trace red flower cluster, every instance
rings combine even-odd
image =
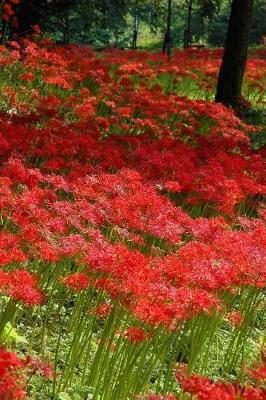
[[[206,399],[215,400],[264,400],[266,397],[266,389],[262,387],[258,386],[248,386],[250,385],[243,386],[237,383],[221,382],[213,382],[208,378],[200,376],[195,374],[190,376],[186,376],[182,368],[177,374],[177,378],[181,385],[183,391],[195,396],[199,400],[208,400]]]
[[[266,352],[262,350],[261,355],[261,363],[258,364],[254,366],[253,367],[249,372],[250,375],[258,381],[266,381]]]
[[[4,0],[2,3],[2,16],[3,20],[7,21],[11,18],[15,16],[15,9],[14,11],[15,6],[19,4],[22,1],[20,0]]]
[[[19,89],[6,88],[6,101],[14,112],[11,125],[9,121],[10,117],[3,116],[1,143],[2,154],[15,150],[27,157],[29,153],[35,158],[44,159],[43,166],[45,172],[64,173],[69,170],[69,178],[74,179],[88,173],[95,173],[126,168],[137,170],[146,181],[156,184],[170,195],[178,193],[192,206],[206,203],[206,212],[234,215],[237,206],[246,201],[252,202],[254,198],[265,193],[263,170],[265,166],[262,153],[252,154],[245,132],[254,131],[254,127],[245,125],[233,113],[220,105],[201,101],[194,101],[172,94],[166,96],[159,87],[151,88],[145,79],[136,89],[130,80],[126,83],[118,77],[118,81],[109,79],[108,69],[113,59],[108,52],[104,61],[100,61],[90,50],[70,47],[64,55],[61,49],[40,47],[26,40],[21,49],[26,72],[20,76],[23,81],[34,79],[35,71],[43,71],[48,93],[50,84],[60,86],[64,91],[91,78],[98,87],[96,96],[87,88],[78,89],[75,95],[71,94],[62,98],[54,95],[41,96],[37,89],[23,86],[23,98],[28,95],[28,103],[20,100]],[[74,120],[79,116],[81,120],[69,124],[63,122],[61,109]],[[36,129],[35,125],[38,121],[46,124],[46,129]],[[122,62],[119,57],[116,62]]]
[[[181,385],[182,390],[199,400],[266,400],[266,390],[264,386],[259,386],[259,382],[266,379],[265,368],[266,362],[265,356],[262,352],[262,363],[254,366],[249,372],[251,376],[258,381],[256,386],[248,385],[244,386],[238,383],[220,382],[214,382],[208,378],[194,374],[187,377],[185,368],[180,368],[176,376],[178,381]],[[166,397],[158,395],[148,395],[137,397],[141,400],[174,400],[178,398],[173,395],[166,396]]]
[[[64,283],[70,288],[74,290],[78,291],[86,289],[89,285],[90,281],[88,277],[83,273],[74,273],[76,274],[69,275],[64,279]]]
[[[141,396],[136,399],[141,400],[178,400],[178,398],[174,395],[162,396],[153,394],[149,394],[151,395]]]
[[[266,245],[265,210],[261,203],[266,192],[264,150],[253,152],[248,136],[257,129],[240,121],[233,112],[220,105],[200,100],[193,100],[177,95],[176,87],[183,76],[198,79],[196,71],[206,72],[201,86],[209,84],[218,70],[221,51],[177,52],[170,64],[164,65],[162,56],[157,54],[110,51],[100,57],[90,49],[70,45],[67,49],[54,46],[50,40],[36,43],[24,39],[19,43],[9,43],[9,49],[1,47],[0,65],[7,69],[19,60],[20,87],[5,87],[1,93],[1,103],[7,108],[1,112],[0,153],[1,160],[0,173],[0,292],[18,301],[34,305],[42,304],[43,296],[38,283],[41,277],[48,292],[62,292],[65,287],[76,292],[84,291],[81,297],[93,294],[92,306],[85,309],[86,318],[116,318],[116,307],[124,308],[130,321],[123,325],[119,341],[126,347],[130,343],[148,342],[154,329],[160,326],[174,332],[184,323],[202,314],[213,315],[221,314],[224,319],[238,326],[249,323],[238,309],[238,298],[232,306],[224,300],[227,295],[233,297],[249,288],[259,293],[266,285],[265,253]],[[182,382],[191,393],[203,396],[236,396],[244,394],[234,385],[216,384],[199,377],[189,378],[182,376]],[[257,67],[262,82],[264,62],[257,52],[248,68],[248,80],[256,79],[253,67]],[[173,74],[173,87],[168,90],[164,86],[162,75]],[[264,368],[255,370],[257,376],[264,376]],[[150,396],[149,400],[162,398]]]
[[[42,361],[29,357],[25,360],[20,359],[14,352],[11,352],[6,349],[2,347],[0,350],[0,400],[15,400],[26,399],[26,389],[27,379],[29,374],[36,374],[34,373],[39,372],[44,376],[49,379],[54,377],[54,373],[52,368],[50,364],[42,362]]]
[[[6,272],[0,269],[0,293],[4,293],[12,298],[16,301],[21,301],[25,304],[34,306],[39,305],[42,303],[44,297],[37,285],[38,281],[37,277],[31,274],[25,269],[17,269],[11,272]]]
[[[163,324],[173,329],[178,321],[186,319],[203,312],[210,313],[221,310],[222,306],[218,291],[228,291],[231,287],[248,285],[260,288],[265,287],[265,227],[261,220],[248,221],[242,218],[239,223],[242,230],[231,230],[229,225],[221,218],[192,218],[160,193],[151,182],[146,182],[138,172],[122,168],[117,174],[99,173],[74,179],[59,175],[48,175],[35,168],[28,168],[18,159],[10,158],[2,169],[3,178],[0,190],[0,202],[5,226],[0,237],[3,264],[20,263],[37,258],[44,261],[55,262],[69,258],[83,265],[84,272],[71,274],[63,279],[67,286],[75,290],[85,289],[90,285],[108,292],[111,297],[121,299],[136,317],[154,325]],[[24,297],[20,284],[8,291],[17,299]],[[34,293],[26,302],[40,303],[40,296]],[[131,250],[132,239],[137,233],[143,240],[135,242],[136,249]],[[159,244],[153,251],[153,243],[156,239],[164,241],[166,249]],[[100,232],[111,226],[111,240]],[[141,254],[145,250],[149,255]],[[17,279],[13,272],[12,279]]]
[[[150,335],[146,333],[144,329],[139,327],[129,327],[126,332],[125,335],[126,339],[131,343],[135,344],[136,343],[142,342],[148,339]]]
[[[15,400],[24,399],[26,395],[25,387],[26,385],[25,364],[22,360],[19,359],[15,353],[10,352],[3,348],[0,348],[0,400]]]

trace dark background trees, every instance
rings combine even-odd
[[[208,31],[208,41],[210,45],[217,46],[222,46],[225,42],[228,23],[229,19],[230,11],[230,7],[223,5],[219,13],[215,15],[210,23]],[[261,38],[266,32],[266,0],[255,0],[254,4],[253,17],[249,41],[250,44],[258,44]]]
[[[11,0],[6,0],[3,4],[3,8],[7,7],[13,10],[12,11],[3,16],[2,25],[9,24],[8,35],[19,37],[24,36],[32,32],[34,26],[43,24],[50,19],[52,15],[56,15],[60,17],[64,14],[65,10],[75,6],[78,0]],[[3,34],[2,32],[2,38],[6,39]],[[5,19],[7,15],[8,19]]]
[[[206,45],[219,46],[224,45],[230,12],[230,2],[226,0],[81,0],[22,0],[17,6],[12,3],[16,13],[16,18],[10,17],[9,28],[6,33],[21,36],[30,32],[32,25],[38,24],[58,41],[82,43],[87,43],[98,48],[112,46],[133,48],[147,46],[162,47],[166,50],[172,46],[182,46],[187,47],[194,43],[201,43]],[[266,33],[266,0],[255,0],[254,13],[254,22],[251,30],[250,43],[258,43],[260,39]],[[7,0],[3,3],[11,5],[11,0]],[[7,25],[5,20],[2,25]]]

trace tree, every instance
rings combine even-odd
[[[32,32],[32,26],[40,24],[50,16],[56,14],[65,13],[68,7],[73,6],[76,2],[76,0],[20,0],[17,5],[13,0],[13,7],[15,18],[11,17],[9,22],[11,26],[15,19],[17,24],[13,24],[13,29],[9,31],[11,35],[14,34],[19,37],[24,36]]]
[[[254,1],[253,22],[251,30],[250,38],[250,42],[255,44],[259,43],[266,32],[266,4],[265,0],[254,0]]]
[[[251,28],[253,7],[254,0],[233,0],[232,3],[230,16],[225,46],[224,54],[220,71],[217,85],[216,102],[220,102],[227,106],[232,106],[240,115],[243,111],[241,97],[241,92],[247,56],[249,37]]]
[[[70,42],[70,13],[68,9],[67,9],[63,16],[62,14],[63,30],[63,43],[64,45],[68,45]]]
[[[208,28],[208,41],[210,45],[218,47],[222,46],[225,43],[228,24],[230,13],[230,6],[228,2],[224,2],[222,6],[221,10],[211,21]],[[253,21],[251,29],[249,44],[258,44],[266,31],[266,17],[265,19],[266,11],[266,4],[265,0],[254,0]]]
[[[132,44],[132,49],[137,49],[137,43],[139,27],[139,0],[135,0],[132,14],[133,14],[133,27]]]
[[[187,12],[186,23],[186,27],[184,33],[184,44],[183,42],[184,49],[189,48],[192,43],[192,12],[196,15],[201,22],[201,30],[204,31],[204,22],[209,21],[217,14],[220,9],[221,3],[222,0],[185,0],[185,4]]]
[[[171,49],[171,28],[172,10],[172,0],[168,0],[167,5],[167,17],[166,30],[164,38],[163,47],[163,54],[167,53],[168,57],[170,57]]]
[[[187,8],[187,24],[186,29],[184,33],[184,49],[188,48],[190,46],[192,37],[191,28],[192,9],[193,5],[193,0],[185,0],[185,1]]]

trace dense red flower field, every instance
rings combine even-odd
[[[222,380],[232,373],[235,379],[243,377],[242,369],[260,353],[259,345],[247,359],[245,349],[250,353],[250,341],[258,341],[265,322],[266,245],[265,212],[265,149],[254,151],[248,136],[261,135],[260,128],[241,122],[232,111],[211,101],[221,55],[221,50],[177,51],[169,64],[161,55],[112,50],[98,54],[85,47],[59,47],[48,40],[36,43],[25,40],[20,43],[12,42],[0,49],[1,80],[0,183],[1,230],[0,287],[1,296],[0,331],[2,343],[6,342],[6,324],[10,322],[14,328],[23,325],[25,335],[31,335],[32,326],[38,321],[39,339],[34,342],[32,350],[51,360],[55,371],[54,381],[44,398],[57,399],[77,382],[92,389],[94,400],[131,400],[151,390],[149,382],[157,395],[147,395],[149,400],[174,399],[179,389],[173,370],[176,364],[187,364],[187,369],[177,375],[184,390],[203,399],[265,399],[266,393],[259,382],[244,381],[242,389],[234,383],[218,383],[189,373],[205,374],[213,363],[212,346],[223,330],[227,338],[223,355],[214,358]],[[262,106],[265,102],[265,51],[257,50],[249,61],[245,86],[252,101]],[[24,398],[25,391],[15,384],[8,399]],[[0,357],[0,395],[6,372],[2,374]],[[14,366],[21,369],[22,363],[14,354]],[[46,355],[45,346],[52,350]]]

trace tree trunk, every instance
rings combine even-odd
[[[6,21],[2,19],[2,31],[1,36],[0,43],[3,44],[9,39],[10,33],[10,21]]]
[[[18,21],[18,27],[15,32],[18,36],[22,36],[27,35],[27,34],[32,32],[32,26],[36,24],[39,24],[41,16],[40,15],[38,6],[38,2],[34,1],[27,0],[23,0],[18,6],[18,9],[16,14]]]
[[[136,0],[134,8],[134,13],[133,30],[132,45],[132,49],[135,50],[137,49],[138,31],[139,29],[139,15],[138,4],[138,0]]]
[[[191,22],[192,14],[193,0],[188,0],[190,1],[187,1],[188,12],[187,19],[187,28],[184,33],[184,49],[190,47],[191,43],[191,35],[192,37],[191,30]]]
[[[243,80],[247,57],[249,37],[252,21],[252,16],[254,0],[233,0],[231,10],[223,59],[219,75],[217,86],[217,91],[215,101],[220,102],[227,106],[232,106],[239,114],[239,108],[243,102],[241,96],[241,91]]]
[[[70,42],[70,27],[69,12],[67,11],[63,19],[64,30],[63,33],[63,41],[64,45],[68,45]]]
[[[163,54],[167,53],[167,54],[170,59],[171,51],[171,28],[172,10],[172,0],[168,0],[168,4],[167,19],[167,24],[166,29],[163,46]]]

